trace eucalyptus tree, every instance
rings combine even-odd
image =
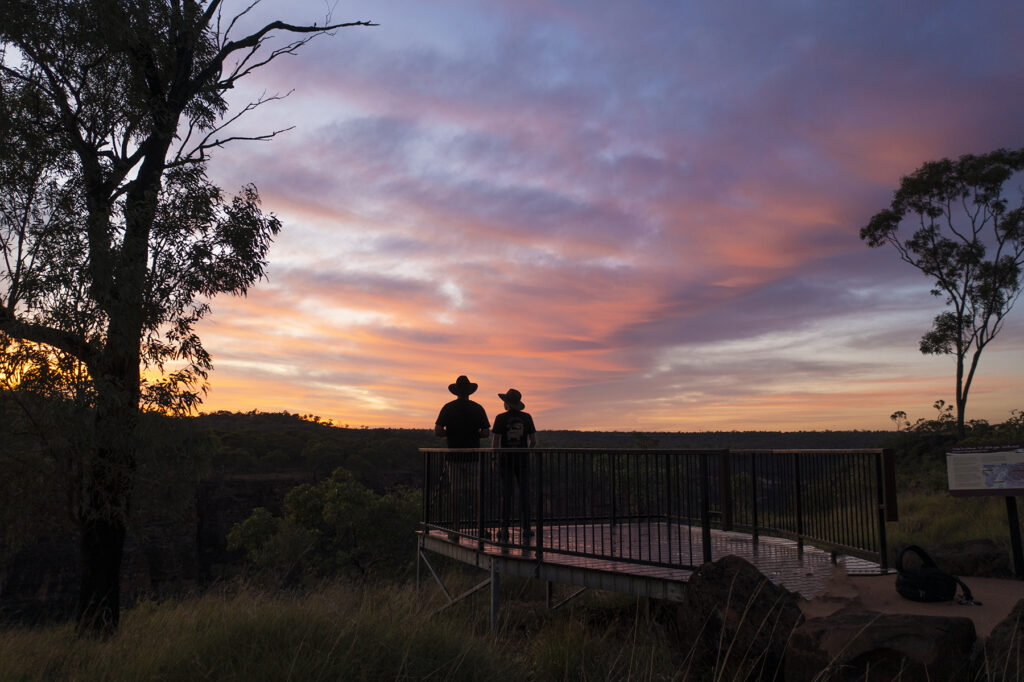
[[[229,12],[216,0],[6,0],[0,4],[0,108],[3,114],[0,160],[0,246],[2,250],[0,328],[5,354],[28,353],[36,367],[59,374],[70,366],[81,368],[91,406],[91,445],[82,456],[79,519],[82,575],[78,622],[82,631],[114,632],[119,622],[119,574],[135,468],[135,432],[141,410],[149,406],[172,413],[188,412],[200,401],[211,362],[194,327],[209,311],[209,299],[219,293],[242,294],[264,274],[268,246],[282,224],[262,209],[256,188],[250,185],[229,197],[207,178],[209,152],[237,139],[271,139],[281,130],[250,136],[234,136],[227,127],[241,116],[280,96],[270,95],[234,108],[225,95],[242,79],[281,56],[293,54],[314,37],[345,27],[373,25],[364,21],[295,25],[279,21],[253,23],[259,0],[248,1]],[[160,378],[144,382],[142,372],[148,368]]]
[[[872,248],[888,244],[895,248],[900,258],[933,280],[932,295],[945,298],[947,309],[938,314],[919,344],[923,354],[947,354],[955,356],[955,401],[957,430],[963,436],[967,401],[981,354],[1003,328],[1006,317],[1021,294],[1021,271],[1024,264],[1024,191],[1019,173],[1024,169],[1024,150],[999,149],[983,155],[966,155],[954,160],[946,159],[926,163],[902,180],[889,208],[874,215],[859,234]]]

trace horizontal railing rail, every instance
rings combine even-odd
[[[793,539],[802,552],[804,543],[876,562],[883,571],[888,568],[885,523],[896,518],[891,455],[884,450],[655,450],[540,448],[524,450],[423,448],[424,465],[423,528],[447,533],[454,539],[533,551],[541,561],[546,552],[675,568],[693,568],[711,560],[711,529],[748,533],[756,543],[762,535]]]

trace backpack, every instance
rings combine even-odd
[[[958,584],[962,589],[962,598],[958,601],[962,604],[980,605],[980,602],[975,602],[969,588],[958,578],[940,569],[926,552],[916,545],[909,545],[901,551],[896,562],[897,575],[896,582],[896,590],[903,597],[914,601],[925,602],[939,602],[952,600],[955,596]],[[904,568],[903,563],[904,556],[909,552],[917,554],[923,564],[918,568]]]
[[[519,411],[509,411],[503,441],[503,447],[527,447],[526,422]]]

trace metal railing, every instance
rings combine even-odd
[[[712,559],[711,530],[746,532],[756,543],[762,535],[793,539],[801,552],[805,544],[877,562],[882,571],[888,569],[885,522],[896,518],[892,456],[884,450],[741,450],[473,449],[457,450],[424,448],[423,528],[446,532],[454,539],[467,538],[482,547],[485,543],[535,552],[538,560],[551,553],[676,568],[693,568]]]

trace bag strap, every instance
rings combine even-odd
[[[897,571],[904,571],[903,562],[904,555],[908,552],[916,554],[922,560],[922,567],[932,567],[937,568],[937,566],[932,558],[920,547],[916,545],[907,545],[900,553],[896,562],[896,567]]]
[[[952,577],[960,587],[962,591],[962,598],[958,602],[963,605],[973,605],[982,606],[981,602],[975,600],[970,590],[964,582],[959,577],[953,576]]]

